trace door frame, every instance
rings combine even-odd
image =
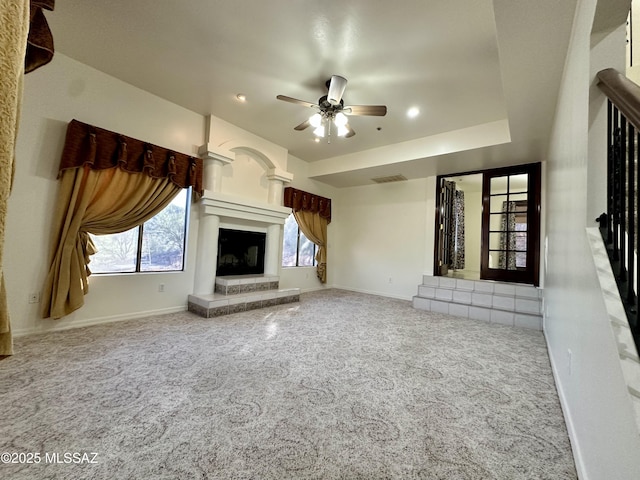
[[[440,175],[436,176],[434,243],[434,251],[433,276],[443,276],[439,265],[441,244],[440,226],[442,222],[441,213],[441,190],[444,179],[452,177],[479,174],[483,174],[482,215],[482,228],[480,241],[481,255],[480,261],[481,280],[490,280],[539,285],[540,259],[540,226],[541,204],[541,162],[513,166]],[[489,175],[512,174],[520,174],[528,172],[531,183],[528,189],[528,203],[532,207],[528,209],[527,216],[528,224],[531,232],[527,246],[527,260],[531,267],[526,275],[519,271],[497,270],[493,272],[488,268],[489,232],[488,224],[489,216],[489,210],[485,206],[489,200],[485,195],[484,183]],[[483,271],[490,271],[489,276],[483,275]]]

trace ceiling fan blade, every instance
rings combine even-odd
[[[310,126],[310,124],[309,120],[305,120],[305,121],[295,127],[294,126],[294,130],[300,131],[304,130]]]
[[[332,105],[339,105],[348,81],[344,77],[336,75],[333,75],[330,81],[328,90],[327,101]]]
[[[365,116],[385,116],[387,112],[387,107],[383,105],[353,105],[344,107],[343,112],[348,115]]]
[[[347,124],[345,126],[348,130],[349,131],[345,134],[344,138],[349,138],[355,135],[357,133],[349,126],[351,125]]]
[[[282,95],[278,95],[276,98],[280,100],[304,106],[311,108],[316,108],[319,106],[318,105],[308,102],[290,97]]]

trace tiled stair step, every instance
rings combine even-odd
[[[424,276],[422,285],[418,286],[418,295],[413,298],[413,304],[414,308],[442,313],[491,322],[525,327],[542,330],[541,299],[541,290],[533,286],[512,284],[489,281],[475,281],[440,277]]]
[[[242,275],[238,276],[215,277],[215,293],[204,295],[188,295],[188,310],[206,318],[214,317],[283,304],[298,302],[300,298],[300,288],[279,289],[279,277],[274,275],[260,275],[252,276]]]

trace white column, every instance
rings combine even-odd
[[[213,147],[209,144],[205,144],[200,147],[198,151],[200,156],[203,160],[204,164],[203,181],[204,179],[204,189],[217,193],[221,192],[222,172],[223,166],[230,163],[234,160],[212,150]]]
[[[213,293],[215,284],[217,259],[218,244],[220,217],[216,215],[203,215],[204,206],[202,206],[198,235],[197,259],[194,282],[194,295],[208,295]]]
[[[267,275],[278,275],[281,267],[280,262],[281,257],[280,255],[282,243],[281,232],[283,227],[279,224],[268,225],[265,246],[265,258],[264,273]],[[274,168],[268,170],[267,178],[269,183],[268,198],[268,203],[274,205],[282,206],[284,183],[289,183],[293,178],[293,174]]]
[[[268,170],[267,178],[269,183],[268,196],[268,204],[281,205],[283,193],[284,183],[290,183],[294,176],[291,173],[273,168]]]
[[[216,273],[220,217],[216,215],[205,214],[205,204],[201,203],[197,248],[197,261],[194,280],[194,295],[208,295],[214,292]],[[204,163],[204,191],[221,192],[222,170],[225,164],[231,163],[232,159],[212,151],[208,143],[199,148],[199,154]]]
[[[278,275],[280,266],[280,250],[282,241],[281,236],[281,225],[277,224],[268,225],[266,236],[265,247],[265,252],[264,271],[265,275]]]

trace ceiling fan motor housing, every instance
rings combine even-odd
[[[338,75],[333,75],[328,83],[328,90],[327,101],[332,105],[336,105],[340,104],[345,89],[347,84],[347,80],[343,77]]]

